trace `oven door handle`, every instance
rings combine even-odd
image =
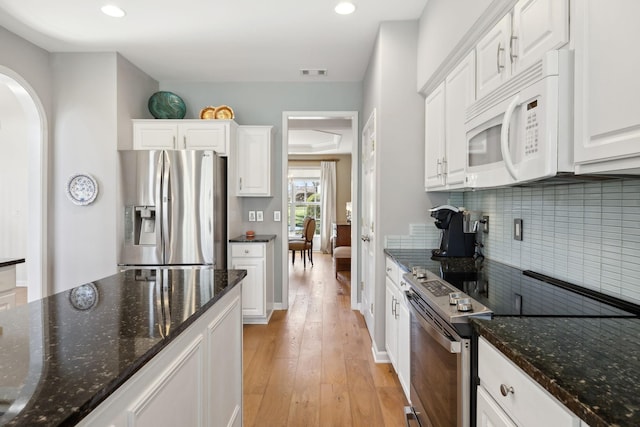
[[[410,304],[411,310],[422,327],[437,343],[450,353],[454,354],[457,353],[461,353],[462,347],[461,342],[454,340],[452,341],[450,337],[445,335],[439,330],[433,326],[414,308],[413,304]],[[406,295],[410,302],[413,297],[407,291]]]

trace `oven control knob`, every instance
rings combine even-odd
[[[512,386],[508,386],[504,384],[501,384],[500,387],[500,391],[502,395],[506,397],[509,393],[514,394],[514,390]]]

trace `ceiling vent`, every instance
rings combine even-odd
[[[326,76],[328,73],[327,69],[301,69],[300,71],[302,76]]]

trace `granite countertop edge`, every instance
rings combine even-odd
[[[131,377],[141,369],[185,330],[195,322],[199,318],[245,278],[247,274],[247,270],[225,270],[228,271],[236,271],[238,274],[232,282],[227,284],[225,288],[177,327],[165,338],[149,349],[146,353],[141,356],[116,378],[110,383],[97,392],[94,397],[90,399],[74,413],[69,416],[63,423],[71,423],[75,424],[79,422],[94,410],[120,387],[126,383]]]
[[[535,366],[526,355],[513,348],[490,329],[487,324],[492,320],[471,319],[471,322],[476,332],[494,346],[536,382],[562,403],[579,418],[591,427],[604,427],[612,425],[604,420],[587,405],[581,402],[579,398],[559,385],[556,380],[552,378],[546,373]]]
[[[246,235],[242,235],[229,239],[229,242],[234,243],[266,243],[270,241],[275,240],[277,236],[272,234],[267,234],[263,235],[256,235],[252,238],[247,237]]]

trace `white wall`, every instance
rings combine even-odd
[[[275,242],[274,257],[275,302],[279,304],[282,300],[281,286],[283,274],[282,269],[282,248],[281,223],[273,222],[273,211],[282,209],[282,132],[282,111],[361,111],[362,87],[359,82],[347,83],[218,83],[196,82],[176,82],[166,81],[160,83],[160,90],[172,91],[182,97],[187,106],[187,118],[197,118],[201,109],[207,106],[230,105],[235,113],[235,121],[242,125],[271,125],[275,127],[272,169],[275,177],[273,185],[274,198],[241,198],[242,224],[245,230],[252,229],[258,234],[273,234],[278,236]],[[265,222],[248,222],[248,210],[264,211]]]
[[[385,274],[384,263],[384,236],[392,234],[404,234],[408,224],[425,222],[428,209],[447,200],[445,195],[427,195],[424,190],[424,99],[416,91],[418,21],[405,21],[400,22],[385,22],[381,24],[377,40],[364,81],[364,97],[362,121],[366,122],[375,107],[377,111],[376,166],[377,179],[376,236],[376,275],[374,311],[375,322],[373,339],[378,350],[384,349],[385,338],[384,323]]]
[[[157,90],[157,83],[116,53],[65,53],[52,55],[52,73],[54,90],[55,132],[52,152],[53,166],[51,175],[52,189],[50,204],[53,218],[51,259],[54,291],[58,292],[115,273],[117,246],[119,242],[116,226],[116,216],[118,212],[118,181],[117,150],[119,146],[130,147],[132,138],[130,123],[131,118],[144,117],[146,110],[144,92]],[[88,206],[76,206],[67,198],[65,189],[68,178],[78,172],[88,172],[97,180],[100,191],[96,201]]]
[[[18,258],[27,256],[27,224],[28,202],[28,183],[29,179],[27,165],[28,160],[27,143],[27,130],[29,125],[22,107],[13,93],[6,85],[0,84],[0,153],[0,210],[0,258]],[[27,278],[25,264],[18,264],[16,270],[16,278],[18,285],[25,285]]]
[[[418,41],[417,86],[418,90],[422,88],[433,74],[482,14],[491,4],[493,0],[428,0],[420,19]]]

